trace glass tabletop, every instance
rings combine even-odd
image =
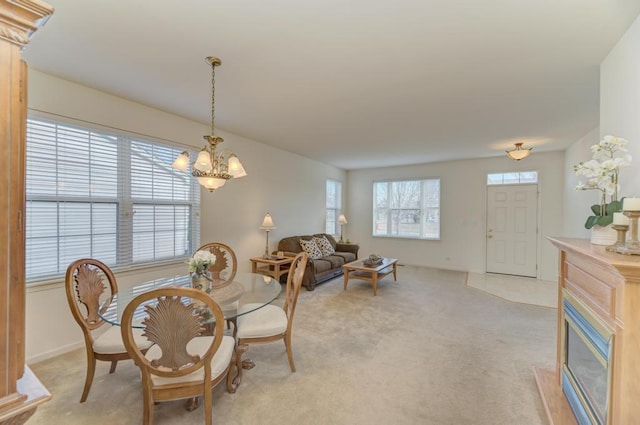
[[[240,307],[251,304],[252,308],[244,308],[241,314],[245,314],[258,309],[274,301],[280,293],[282,288],[280,283],[268,276],[254,273],[237,273],[232,283],[222,288],[214,289],[210,295],[215,299],[222,309],[226,321],[238,317]],[[101,306],[99,316],[107,322],[119,326],[121,322],[122,315],[126,306],[132,299],[141,294],[159,288],[175,286],[191,287],[191,275],[180,275],[172,277],[162,278],[146,282],[127,288],[120,289],[112,298],[104,300]],[[141,304],[134,315],[134,327],[143,327],[139,323],[146,315],[143,308],[145,304]],[[147,304],[155,302],[151,300]]]

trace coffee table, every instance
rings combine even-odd
[[[363,280],[371,283],[373,287],[373,293],[375,297],[377,293],[377,285],[379,280],[392,273],[394,277],[394,281],[396,281],[397,261],[399,260],[392,258],[383,258],[381,263],[376,265],[369,265],[365,264],[364,260],[357,260],[343,265],[344,277],[344,290],[346,290],[349,279],[354,279]]]

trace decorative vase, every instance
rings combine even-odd
[[[617,233],[615,229],[611,226],[604,226],[594,225],[591,229],[591,244],[598,245],[611,245],[617,242]]]
[[[211,272],[207,271],[203,273],[199,273],[195,272],[191,275],[191,288],[198,289],[204,291],[208,293],[212,290],[212,285]]]

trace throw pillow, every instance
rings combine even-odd
[[[314,259],[318,259],[323,257],[322,253],[320,249],[317,245],[314,240],[306,240],[300,239],[300,244],[303,250],[308,254],[310,258]]]
[[[335,250],[333,246],[328,239],[324,236],[319,236],[321,237],[314,237],[313,240],[320,249],[324,257],[325,256],[331,255],[335,253]]]

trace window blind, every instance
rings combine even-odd
[[[171,167],[172,161],[185,147],[152,140],[146,140],[100,129],[37,117],[29,117],[27,125],[26,178],[26,277],[28,282],[62,276],[69,264],[79,258],[96,258],[115,268],[127,268],[189,256],[199,241],[199,224],[200,190],[196,179]]]

